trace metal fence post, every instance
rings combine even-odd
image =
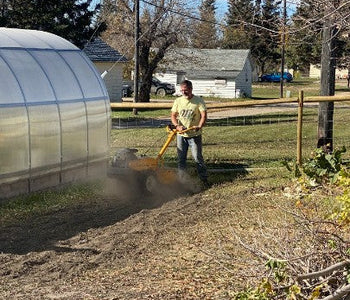
[[[297,164],[300,166],[302,163],[302,130],[303,112],[304,92],[302,91],[299,92],[298,103],[298,112],[297,131]]]

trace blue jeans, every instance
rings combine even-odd
[[[184,137],[178,134],[177,137],[177,145],[178,163],[178,167],[180,171],[184,171],[186,168],[186,164],[188,149],[190,146],[191,150],[192,156],[195,162],[199,178],[203,181],[207,181],[207,171],[202,154],[202,137],[201,135],[189,138],[188,137]]]

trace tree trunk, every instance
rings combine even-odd
[[[147,72],[147,73],[142,75],[142,83],[140,87],[139,102],[150,102],[151,83],[152,77],[152,72]]]
[[[153,69],[150,68],[150,57],[149,59],[150,53],[150,47],[149,43],[144,43],[146,44],[141,44],[140,58],[140,67],[141,79],[141,83],[139,91],[139,102],[150,102],[150,98],[151,80],[153,72]],[[143,42],[142,40],[141,43]]]
[[[335,69],[334,46],[334,27],[332,24],[331,20],[327,20],[324,25],[323,30],[322,52],[321,61],[321,81],[320,96],[333,96],[335,93]],[[318,125],[318,140],[317,147],[322,147],[325,152],[332,152],[333,148],[333,122],[334,102],[319,102]]]

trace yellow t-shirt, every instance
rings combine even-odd
[[[194,126],[198,126],[201,116],[200,112],[206,111],[205,101],[200,97],[194,95],[190,100],[182,96],[176,99],[173,104],[171,111],[178,114],[178,118],[179,124],[187,128]],[[183,136],[190,137],[196,136],[200,135],[202,130],[196,131],[190,131],[183,134]]]

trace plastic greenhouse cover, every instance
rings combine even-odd
[[[80,50],[78,48],[66,40],[53,34],[41,31],[33,30],[28,30],[9,28],[0,28],[0,44],[2,48],[14,48],[18,47],[28,49],[69,49]]]
[[[1,183],[19,179],[32,179],[38,187],[57,183],[58,171],[65,175],[60,178],[74,178],[66,172],[73,165],[90,168],[89,162],[100,161],[107,159],[109,144],[109,133],[110,124],[109,99],[105,85],[98,72],[92,63],[81,50],[62,38],[49,33],[31,30],[0,28],[0,164],[1,168],[0,179],[0,199],[3,192]],[[52,181],[46,180],[44,174],[53,173]]]
[[[83,94],[78,81],[72,70],[66,62],[59,53],[52,51],[32,51],[32,54],[43,69],[51,84],[55,94],[58,100],[61,101],[79,99],[83,98]]]

